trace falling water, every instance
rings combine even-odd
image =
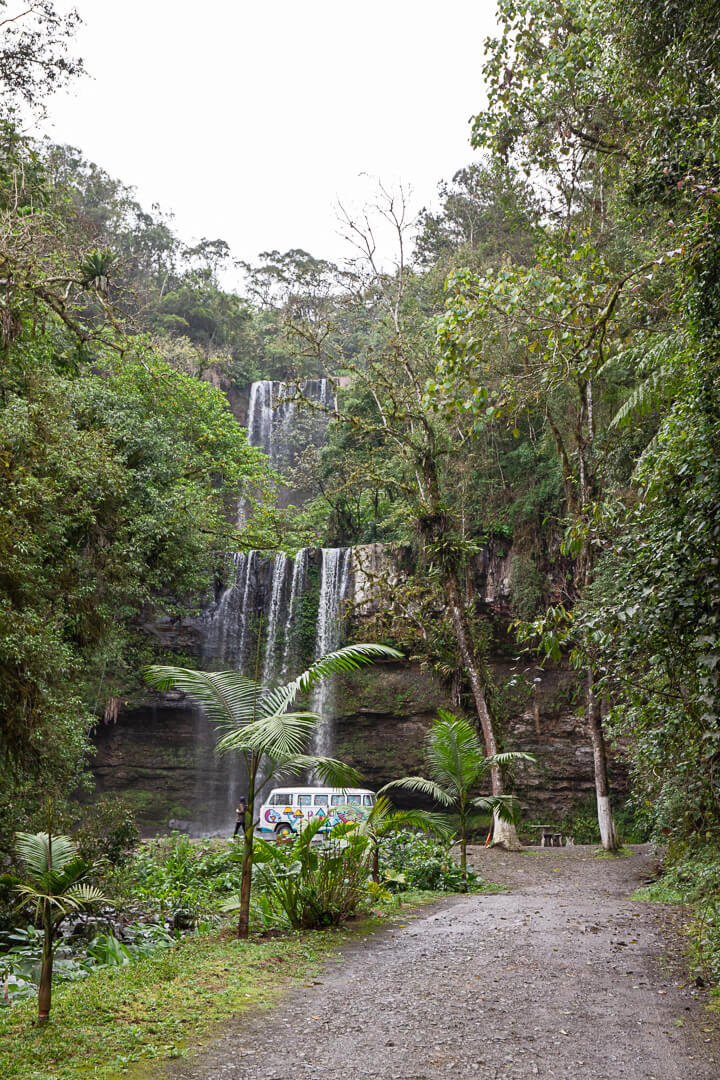
[[[267,628],[262,681],[265,686],[270,685],[275,675],[277,667],[277,638],[282,616],[282,603],[286,584],[287,572],[290,561],[288,556],[280,552],[275,555],[273,567],[272,587],[270,603],[267,619]],[[287,619],[285,626],[287,631]]]
[[[231,569],[228,586],[224,589],[216,605],[205,613],[206,629],[203,654],[208,659],[234,664],[237,658],[237,629],[242,623],[242,605],[247,583],[250,560],[247,553],[237,552],[228,557]]]
[[[318,406],[319,410],[312,413],[311,431],[303,433],[303,444],[323,442],[329,417],[336,408],[336,400],[331,379],[306,379],[298,385],[279,381],[262,380],[252,383],[250,392],[247,421],[248,441],[252,445],[263,449],[275,467],[293,466],[298,450],[304,446],[295,446],[295,432],[298,401],[302,398]]]
[[[291,662],[297,659],[294,648],[295,644],[293,630],[299,610],[302,594],[306,586],[309,549],[301,549],[296,555],[293,565],[290,596],[287,610],[284,646],[280,676],[284,681],[291,675],[290,668]]]
[[[273,410],[273,388],[275,384],[271,381],[264,380],[252,383],[250,392],[247,422],[248,441],[250,445],[262,448],[272,458]]]
[[[241,760],[238,755],[217,756],[215,744],[220,733],[206,718],[200,709],[196,709],[194,719],[194,754],[195,782],[194,801],[198,809],[193,831],[203,835],[227,832],[230,828],[234,809],[246,785],[246,779]],[[242,654],[242,629],[246,621],[243,615],[255,552],[245,553],[238,552],[229,557],[229,582],[214,607],[205,613],[206,629],[203,652],[204,659],[223,669],[239,667]]]
[[[315,657],[318,658],[339,648],[342,638],[345,611],[344,607],[348,589],[352,551],[347,548],[322,549],[321,580],[315,650]],[[315,736],[313,747],[315,753],[325,755],[332,751],[333,741],[334,681],[331,677],[320,682],[314,691],[312,705],[313,711],[320,715],[321,721]]]

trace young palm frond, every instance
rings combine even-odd
[[[486,762],[476,733],[468,721],[451,715],[443,710],[439,710],[440,720],[434,724],[426,740],[426,756],[428,770],[436,781],[447,788],[461,791],[470,787],[478,778],[482,771],[486,771]]]
[[[517,799],[512,795],[497,795],[486,797],[478,797],[471,800],[471,805],[485,812],[494,814],[503,821],[512,822],[516,822],[517,812]]]
[[[449,793],[435,781],[418,776],[409,776],[398,780],[392,781],[382,787],[378,794],[382,794],[394,788],[402,788],[425,795],[444,805],[451,806],[456,802],[455,793]]]
[[[357,770],[343,762],[329,757],[299,754],[285,760],[278,760],[273,773],[295,775],[307,771],[317,776],[324,785],[341,789],[359,785],[361,777]]]
[[[309,712],[300,712],[296,713],[282,712],[259,718],[254,722],[243,727],[234,729],[222,737],[217,744],[218,751],[222,753],[233,750],[254,750],[274,758],[284,758],[302,753],[321,718],[316,714]]]
[[[263,692],[260,684],[234,671],[214,672],[155,665],[148,668],[145,674],[150,685],[159,690],[178,689],[194,698],[212,721],[224,727],[235,728],[241,724],[253,721],[258,715]]]
[[[397,810],[386,796],[379,794],[368,816],[359,825],[360,832],[379,837],[390,831],[400,828],[414,828],[439,836],[451,836],[454,830],[447,819],[446,815],[419,810]]]
[[[43,931],[43,942],[40,979],[38,987],[38,1022],[45,1023],[50,1013],[55,940],[59,925],[67,915],[108,900],[97,888],[79,881],[89,869],[88,865],[77,853],[77,847],[70,837],[48,833],[19,833],[16,837],[16,852],[27,868],[29,880],[15,880],[13,887],[19,899],[19,909],[33,904],[35,921],[41,924]]]
[[[534,755],[526,752],[518,751],[502,752],[497,754],[490,758],[486,759],[490,765],[494,764],[503,765],[513,764],[523,760],[533,763],[537,760]]]
[[[322,657],[313,664],[294,681],[298,691],[306,691],[318,682],[335,674],[356,670],[364,665],[374,663],[377,658],[402,659],[402,654],[391,647],[372,643],[363,643],[346,646]]]
[[[61,870],[78,855],[77,845],[67,836],[61,834],[57,835],[50,835],[46,833],[32,834],[19,831],[16,835],[16,850],[18,855],[32,875],[37,876],[50,872]]]

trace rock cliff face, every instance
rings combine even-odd
[[[97,729],[94,768],[100,792],[121,792],[135,804],[146,832],[167,830],[171,821],[188,823],[194,833],[231,830],[237,797],[242,793],[244,779],[235,762],[213,754],[214,732],[190,704],[177,695],[149,695],[148,705],[121,714],[117,725]],[[575,674],[559,667],[544,671],[499,649],[491,664],[499,695],[497,707],[505,748],[536,753],[539,764],[522,768],[517,775],[517,793],[526,813],[538,820],[556,820],[594,792],[592,756]],[[433,675],[410,664],[371,667],[338,680],[333,694],[332,753],[356,766],[372,788],[422,768],[423,740],[439,706],[453,711],[448,689]],[[320,600],[323,553],[309,550],[303,556],[307,590],[291,603],[294,575],[292,560],[255,558],[252,583],[242,575],[234,597],[225,594],[225,608],[240,611],[243,599],[254,622],[283,595],[284,621],[292,620],[295,607],[302,617],[295,636],[312,650]],[[398,583],[410,567],[409,548],[369,545],[353,550],[347,594],[354,617],[361,624],[383,600],[383,591]],[[197,665],[235,666],[236,655],[227,651],[238,634],[218,635],[217,616],[223,602],[221,597],[207,618],[184,624],[159,624],[149,629],[157,638],[197,657]],[[510,613],[514,553],[485,551],[477,560],[473,579],[477,601],[502,624]],[[292,628],[275,626],[273,638],[276,660],[289,653],[283,644],[293,641]],[[272,574],[283,573],[283,589],[273,589]],[[623,789],[624,777],[616,767],[616,788]],[[550,581],[549,596],[560,586]]]
[[[516,684],[503,697],[502,736],[505,750],[522,750],[536,754],[538,764],[519,767],[516,776],[517,791],[524,813],[538,820],[557,820],[594,794],[593,762],[587,727],[573,700],[577,688],[574,672],[558,669],[542,672],[542,682],[534,683],[510,661],[499,660],[492,665],[494,678],[499,685]],[[452,709],[445,689],[430,675],[411,666],[368,670],[345,679],[339,694],[343,709],[336,723],[336,755],[358,767],[374,789],[398,776],[422,772],[424,739],[438,707]],[[616,770],[616,785],[624,791],[625,779],[621,770]],[[535,668],[528,674],[538,678]]]

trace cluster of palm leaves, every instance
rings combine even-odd
[[[270,688],[235,671],[211,672],[164,666],[153,666],[146,672],[149,683],[159,690],[178,689],[191,696],[202,708],[206,716],[222,733],[217,744],[219,753],[236,752],[243,758],[248,778],[238,928],[239,937],[248,938],[254,842],[255,805],[258,795],[273,779],[307,773],[328,786],[344,788],[358,783],[359,775],[355,769],[336,759],[309,753],[308,747],[323,718],[309,710],[293,708],[299,696],[308,692],[320,681],[337,674],[355,670],[380,658],[397,659],[402,655],[388,646],[361,643],[345,647],[319,659],[296,678],[283,686]]]
[[[3,879],[18,895],[20,908],[31,908],[35,923],[43,928],[43,944],[38,999],[38,1015],[40,1023],[48,1019],[50,1009],[54,952],[59,926],[66,917],[108,901],[100,890],[84,881],[90,867],[79,855],[76,844],[66,835],[54,835],[50,831],[33,834],[22,832],[16,835],[16,852],[25,869],[26,878],[7,875]]]
[[[475,794],[478,787],[494,766],[507,767],[521,761],[535,761],[533,755],[519,752],[500,753],[487,758],[476,731],[466,719],[439,709],[439,715],[427,734],[425,752],[428,777],[416,776],[405,777],[387,784],[381,792],[399,788],[419,794],[457,814],[460,835],[461,865],[465,882],[467,882],[467,844],[470,813],[474,810],[484,811],[502,819],[512,821],[516,815],[515,799],[511,796],[482,796]]]

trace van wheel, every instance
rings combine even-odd
[[[293,833],[291,826],[286,823],[276,826],[275,833],[276,839],[286,841]]]

